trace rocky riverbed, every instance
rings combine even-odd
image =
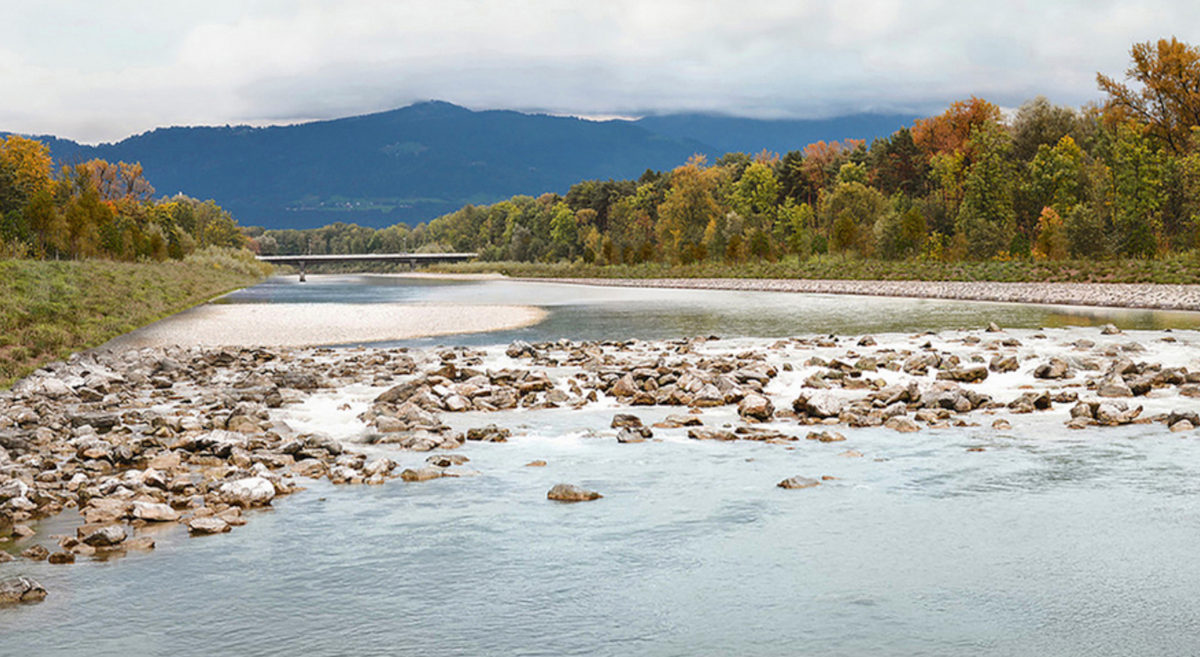
[[[879,426],[903,433],[981,426],[1000,433],[1033,416],[1063,430],[1093,431],[1100,440],[1107,426],[1159,423],[1164,435],[1192,436],[1200,422],[1200,361],[1192,332],[1123,333],[1114,328],[1006,331],[994,325],[987,329],[906,335],[810,336],[771,340],[701,338],[661,341],[513,343],[505,347],[408,349],[164,348],[88,352],[40,370],[0,395],[0,561],[0,575],[8,601],[36,601],[46,594],[35,581],[8,578],[23,559],[65,564],[154,548],[150,525],[184,523],[193,537],[235,531],[258,509],[320,477],[336,484],[384,484],[399,479],[410,484],[474,474],[465,445],[521,439],[521,414],[542,409],[611,410],[593,436],[630,445],[665,439],[755,441],[794,450],[808,444],[838,443],[845,458],[864,458],[855,430]],[[352,417],[335,432],[307,430],[302,410],[331,400]],[[73,535],[46,536],[36,530],[38,519],[65,511],[80,518]],[[830,479],[822,472],[780,472],[779,487],[804,490]],[[603,493],[563,484],[546,493],[549,500],[603,500]]]

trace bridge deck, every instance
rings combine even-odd
[[[388,254],[341,254],[301,255],[276,255],[256,256],[259,260],[270,263],[291,264],[306,264],[362,262],[396,262],[419,263],[464,261],[473,259],[477,257],[478,253],[392,253]]]

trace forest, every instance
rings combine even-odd
[[[202,202],[184,195],[155,199],[153,186],[148,182],[140,164],[112,163],[98,159],[62,167],[56,172],[48,147],[40,141],[12,135],[0,140],[0,258],[67,259],[101,258],[124,261],[181,259],[199,249],[210,247],[245,248],[249,241],[231,215],[211,200]]]
[[[786,153],[729,153],[711,163],[697,156],[671,171],[647,171],[636,180],[589,180],[572,185],[565,195],[517,196],[491,205],[467,207],[415,227],[399,225],[379,230],[342,223],[311,230],[250,230],[251,247],[266,253],[331,253],[424,250],[476,251],[486,261],[591,263],[596,265],[659,262],[676,265],[805,259],[825,254],[857,259],[942,262],[1149,259],[1193,252],[1200,242],[1200,49],[1173,38],[1133,45],[1125,79],[1096,75],[1105,101],[1075,109],[1035,97],[1011,112],[976,96],[953,103],[944,111],[875,141],[816,142]]]

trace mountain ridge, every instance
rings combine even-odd
[[[586,179],[635,178],[647,169],[670,169],[698,153],[714,158],[733,150],[756,152],[764,148],[781,153],[805,146],[796,142],[815,134],[829,141],[852,127],[839,127],[836,120],[769,121],[705,115],[667,115],[640,119],[596,121],[575,117],[502,110],[472,110],[443,101],[425,101],[400,108],[340,118],[284,125],[180,126],[157,128],[117,141],[92,146],[46,135],[33,137],[47,142],[57,163],[67,164],[97,157],[112,161],[140,162],[159,194],[185,193],[200,198],[212,198],[232,212],[243,225],[260,225],[270,228],[308,228],[341,221],[378,227],[427,220],[470,203],[489,203],[518,194],[565,193],[572,184]],[[869,138],[888,134],[903,125],[904,115],[880,115]],[[689,136],[689,132],[708,135],[715,144]]]

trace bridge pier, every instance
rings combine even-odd
[[[306,282],[306,264],[303,260],[299,262],[300,273],[299,271],[299,282]]]

